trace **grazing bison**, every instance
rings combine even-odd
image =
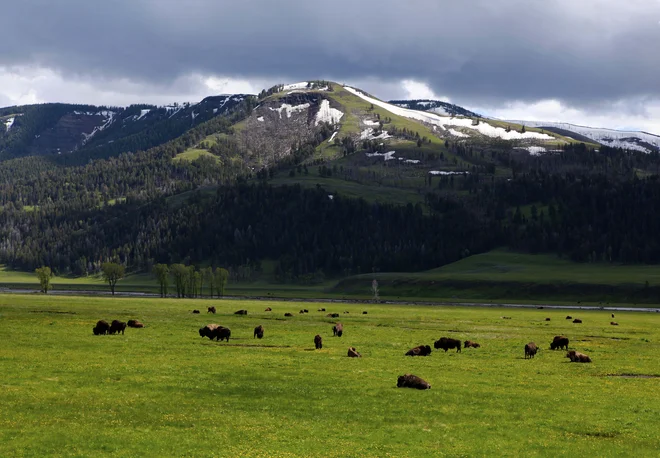
[[[614,326],[618,326],[618,323],[613,321],[611,321],[610,324]]]
[[[423,346],[425,345],[421,345],[416,347],[409,350],[405,355],[408,356],[426,356],[431,355],[432,351],[430,346],[429,345]]]
[[[572,316],[566,316],[567,321],[568,320],[571,320],[572,318]]]
[[[215,337],[216,329],[220,326],[216,324],[209,324],[199,329],[199,333],[200,337],[207,337],[212,340]]]
[[[444,337],[442,337],[433,344],[436,349],[444,349],[446,353],[450,349],[456,348],[459,353],[461,350],[461,344],[460,340]]]
[[[565,356],[571,360],[571,362],[590,363],[592,362],[590,358],[590,357],[585,354],[578,352],[574,350],[570,350]]]
[[[431,388],[431,385],[427,382],[419,377],[411,374],[407,374],[398,377],[397,383],[397,387],[402,388],[400,387],[405,387],[418,389],[423,390]]]
[[[343,327],[342,323],[338,323],[334,326],[333,327],[333,336],[341,337],[343,333]]]
[[[568,350],[569,343],[569,339],[567,337],[563,336],[555,336],[553,340],[550,345],[550,349],[553,350],[560,349],[564,349]]]
[[[304,310],[301,309],[299,312],[299,314],[304,314],[305,313]]]
[[[234,313],[234,314],[241,315],[246,315],[248,314],[247,310],[239,310],[235,312]]]
[[[614,318],[614,314],[611,314],[611,317]]]
[[[318,311],[320,312],[324,312],[327,310],[324,308],[319,308]]]
[[[582,323],[582,320],[580,319],[575,319],[574,318],[573,323]]]
[[[231,333],[230,329],[222,326],[218,326],[214,333],[214,337],[218,340],[216,341],[221,341],[225,339],[228,343],[231,335]],[[213,340],[213,338],[210,339]]]
[[[260,325],[254,328],[254,337],[252,338],[256,337],[260,339],[262,339],[264,334],[264,329],[262,325]]]
[[[288,313],[288,312],[283,315],[286,317],[292,317],[293,315],[292,313]]]
[[[369,312],[366,311],[363,311],[362,314],[365,315]]]
[[[128,320],[127,325],[128,327],[135,328],[143,328],[144,326],[144,324],[137,320]]]
[[[269,307],[268,307],[264,310],[267,312],[269,312],[273,310]]]
[[[348,352],[348,357],[361,357],[361,354],[353,347],[349,347]]]
[[[309,310],[307,309],[303,309],[304,314],[305,313],[309,313]]]
[[[193,310],[192,313],[194,314],[198,314],[201,312],[198,310]]]
[[[106,335],[110,329],[110,325],[107,321],[103,320],[99,320],[96,325],[93,329],[93,334],[96,335]]]
[[[216,308],[213,306],[207,308],[207,313],[211,313],[215,314],[216,312]]]
[[[464,348],[471,348],[469,347],[476,348],[480,348],[480,344],[469,340],[466,340],[464,343]]]
[[[538,348],[536,344],[532,342],[529,343],[524,346],[525,354],[525,359],[529,358],[533,358],[536,354],[538,350]]]
[[[317,334],[314,338],[315,348],[316,349],[322,349],[322,338],[321,336]]]
[[[545,318],[545,321],[551,321],[551,318],[547,317],[549,318]]]
[[[118,335],[119,331],[123,335],[126,328],[127,324],[118,320],[113,320],[113,321],[108,331],[110,335],[114,335],[116,332]]]
[[[337,313],[333,313],[325,315],[328,317],[337,318],[339,317],[339,314]]]

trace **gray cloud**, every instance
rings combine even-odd
[[[627,98],[660,98],[660,24],[660,2],[653,0],[608,1],[604,0],[498,0],[446,1],[434,0],[398,1],[376,0],[317,2],[298,0],[193,0],[182,2],[175,0],[61,0],[22,0],[7,3],[1,7],[0,28],[5,38],[0,41],[0,66],[31,65],[54,69],[65,76],[106,80],[121,79],[164,87],[192,73],[271,81],[286,81],[323,78],[345,81],[375,80],[383,88],[408,77],[428,84],[437,94],[450,96],[455,102],[485,106],[512,100],[533,101],[550,97],[584,109]]]

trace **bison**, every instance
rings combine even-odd
[[[324,312],[327,310],[324,308],[319,308],[318,311],[320,312]]]
[[[574,318],[573,323],[582,323],[582,320],[580,319],[575,319]]]
[[[592,362],[590,358],[590,357],[585,354],[573,350],[567,352],[566,357],[570,359],[572,361],[570,362],[590,363]]]
[[[271,307],[268,307],[264,310],[267,312],[268,312],[272,311]]]
[[[610,324],[614,326],[618,326],[618,323],[613,321],[611,321]]]
[[[342,313],[346,314],[349,314],[349,311],[345,311]]]
[[[419,377],[411,374],[407,374],[398,377],[397,383],[397,387],[402,388],[400,387],[405,387],[418,389],[423,390],[431,388],[431,385],[427,382]]]
[[[525,354],[525,359],[529,358],[533,358],[536,354],[538,350],[538,348],[536,344],[532,342],[529,343],[524,346]]]
[[[220,326],[216,324],[209,324],[199,329],[199,333],[200,337],[207,337],[212,340],[215,336],[216,329]]]
[[[568,350],[569,343],[569,339],[567,337],[563,336],[555,336],[553,340],[550,345],[550,349],[553,350],[560,349],[564,349]]]
[[[256,337],[260,339],[262,339],[264,334],[264,329],[262,325],[260,325],[254,328],[254,337],[252,338]]]
[[[331,313],[326,315],[327,317],[338,318],[339,316],[339,314],[337,313]]]
[[[128,320],[127,325],[128,327],[135,328],[143,328],[144,326],[144,324],[137,320]]]
[[[116,332],[118,335],[119,331],[123,335],[126,328],[127,324],[118,320],[113,320],[110,327],[108,331],[110,335],[114,335]]]
[[[469,340],[466,340],[464,343],[464,348],[480,348],[480,344]]]
[[[247,310],[239,310],[235,312],[234,313],[234,314],[241,315],[246,315],[248,314]]]
[[[343,327],[342,323],[338,323],[332,328],[333,330],[333,336],[341,337],[343,333]]]
[[[96,325],[93,329],[93,334],[96,335],[106,335],[108,332],[110,328],[110,324],[106,323],[108,322],[104,320],[99,320]]]
[[[304,314],[305,313],[304,310],[301,309],[299,312],[299,314]]]
[[[214,335],[211,339],[212,341],[214,336],[219,342],[225,339],[227,343],[228,342],[231,335],[231,333],[230,329],[222,326],[219,326],[215,331]]]
[[[288,313],[288,312],[283,315],[286,317],[293,317],[293,314],[292,313]]]
[[[315,348],[316,349],[322,349],[322,338],[321,336],[317,334],[314,338]]]
[[[567,321],[568,320],[571,320],[572,318],[572,316],[566,316]]]
[[[425,345],[420,345],[409,350],[405,355],[408,356],[427,356],[431,354],[432,352],[431,348],[429,345],[423,346]]]
[[[365,315],[369,313],[367,311],[363,311],[362,314]]]
[[[216,314],[216,308],[213,306],[207,308],[207,313],[211,313]]]
[[[460,340],[445,337],[441,337],[441,338],[433,344],[436,349],[444,349],[446,353],[450,349],[456,348],[459,353],[461,350],[461,344]]]
[[[309,310],[307,309],[303,309],[304,314],[305,313],[309,313]]]
[[[349,347],[348,352],[348,357],[361,357],[361,354],[353,347]]]
[[[193,310],[192,313],[194,314],[198,314],[201,312],[198,310]]]
[[[551,321],[551,318],[547,317],[549,318],[545,318],[545,321]]]
[[[614,318],[614,314],[611,314],[611,317]]]

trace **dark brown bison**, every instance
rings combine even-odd
[[[611,321],[610,324],[614,326],[618,326],[618,323],[613,321]]]
[[[590,357],[585,354],[573,350],[567,352],[566,357],[570,359],[572,361],[570,362],[590,363],[592,362],[590,358]]]
[[[431,385],[427,382],[419,377],[411,374],[407,374],[398,377],[397,383],[397,387],[402,388],[400,387],[405,387],[418,389],[423,390],[431,388]]]
[[[269,312],[273,310],[269,307],[268,307],[264,310],[267,312]]]
[[[234,314],[241,315],[246,315],[248,314],[247,310],[239,310],[235,312],[234,313]]]
[[[525,354],[525,359],[529,358],[533,358],[536,354],[538,350],[538,348],[536,344],[532,342],[529,343],[524,346]]]
[[[363,311],[363,312],[361,313],[365,315],[369,313],[367,311]]]
[[[201,312],[198,310],[193,310],[192,313],[194,314],[198,314]]]
[[[582,323],[582,320],[580,319],[575,319],[574,318],[573,323]]]
[[[349,314],[349,311],[345,311],[342,313],[346,314]]]
[[[301,309],[299,312],[299,314],[304,314],[305,313],[304,310]]]
[[[109,329],[108,332],[112,335],[120,333],[123,335],[126,328],[127,324],[118,320],[113,320]]]
[[[348,352],[348,357],[361,357],[361,354],[353,347],[349,347]]]
[[[503,319],[513,319],[511,317],[505,316],[500,317]]]
[[[545,318],[545,321],[551,321],[551,318],[547,317],[549,318]]]
[[[200,337],[207,337],[212,340],[215,336],[216,329],[220,326],[216,324],[209,324],[199,329],[199,333]]]
[[[459,353],[461,350],[461,344],[460,340],[444,337],[442,337],[433,344],[436,349],[444,349],[446,353],[450,349],[456,348]]]
[[[614,314],[611,314],[611,317],[614,318]]]
[[[555,336],[553,340],[550,345],[550,349],[553,350],[560,349],[564,349],[568,350],[569,343],[569,339],[567,337],[563,336]]]
[[[305,313],[309,313],[309,310],[307,309],[303,309],[304,314]]]
[[[480,344],[469,340],[466,340],[464,343],[464,348],[480,348]]]
[[[428,345],[420,345],[409,350],[405,355],[408,356],[426,356],[431,355],[432,351],[430,346]]]
[[[93,334],[96,335],[106,335],[110,329],[110,325],[107,321],[103,320],[99,320],[96,324],[96,325],[93,329]]]
[[[321,336],[317,334],[314,338],[315,348],[316,349],[322,349],[322,338]]]
[[[332,313],[325,315],[328,317],[338,318],[339,316],[339,314],[337,313]]]
[[[324,308],[319,308],[318,311],[320,312],[324,312],[327,310]]]
[[[211,313],[215,314],[216,312],[216,308],[213,306],[207,308],[207,313]]]
[[[293,317],[293,314],[292,313],[288,313],[288,312],[283,315],[286,317]]]
[[[262,325],[260,325],[254,328],[254,337],[252,338],[256,337],[260,339],[262,339],[264,334],[264,329]]]
[[[333,336],[341,337],[343,333],[343,327],[342,323],[338,323],[332,328],[333,330]]]
[[[144,326],[144,324],[137,320],[128,320],[127,325],[128,327],[135,328],[143,328]]]
[[[569,320],[573,319],[572,316],[566,316],[566,319]]]
[[[231,335],[231,333],[230,329],[222,326],[220,326],[215,330],[214,337],[218,340],[216,341],[221,341],[225,339],[227,343],[228,342]],[[213,340],[213,338],[210,339]]]

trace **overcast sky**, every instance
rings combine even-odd
[[[323,78],[355,85],[380,98],[439,98],[500,118],[560,121],[615,128],[636,128],[660,134],[660,0],[339,0],[323,1],[301,0],[14,0],[0,4],[0,106],[41,102],[78,102],[113,105],[194,101],[217,93],[256,92],[277,83]]]

